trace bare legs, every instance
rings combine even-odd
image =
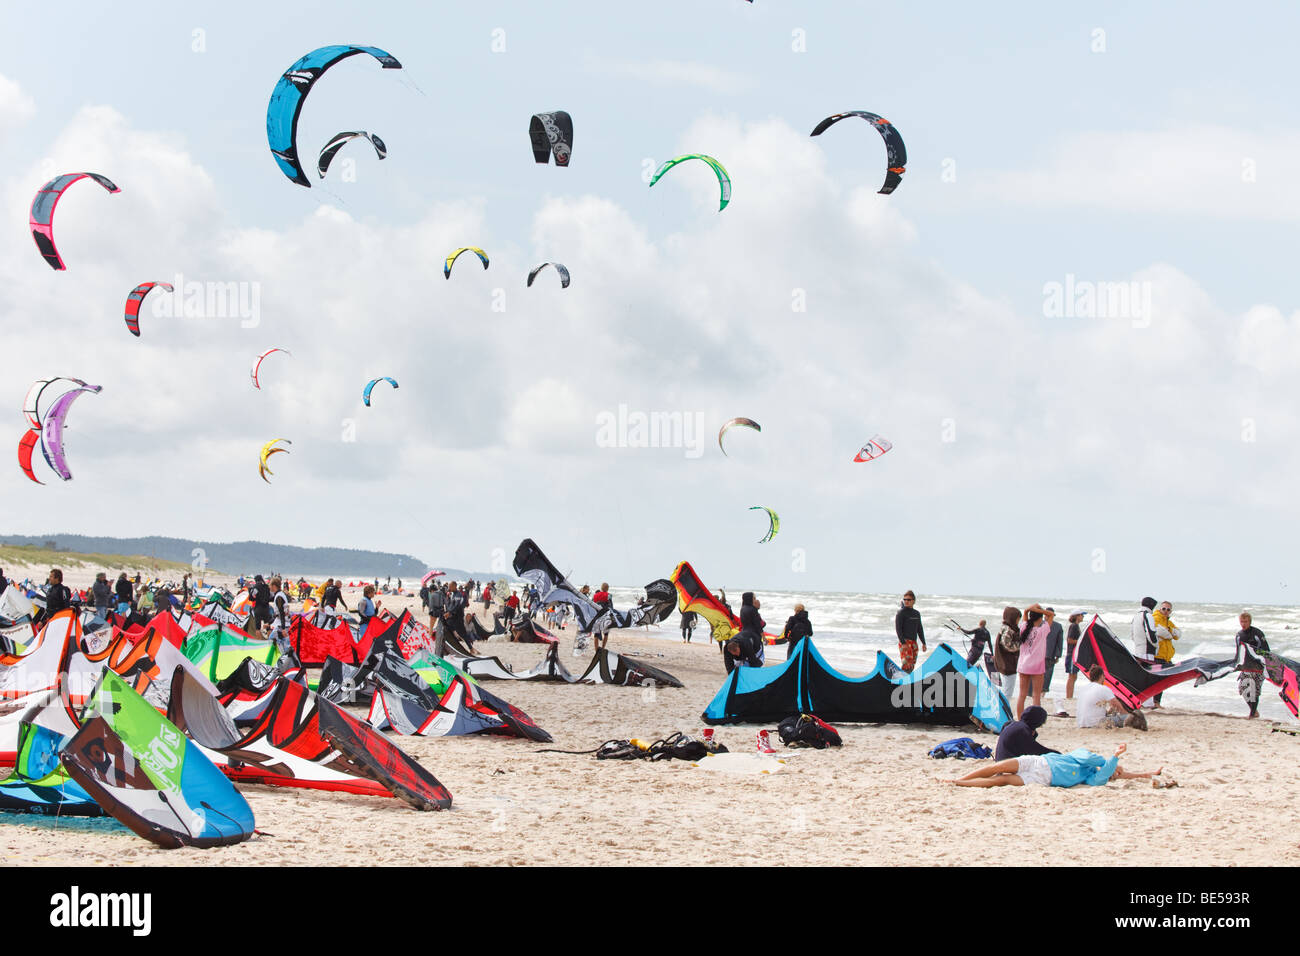
[[[1120,765],[1117,766],[1113,779],[1148,779],[1158,776],[1162,773],[1163,767],[1151,772],[1135,772],[1127,771]]]
[[[1031,675],[1021,673],[1019,677],[1019,685],[1017,698],[1016,713],[1018,720],[1022,716],[1025,706],[1026,697],[1032,692],[1033,706],[1041,706],[1044,678],[1044,674]]]
[[[987,788],[1011,785],[1016,786],[1023,786],[1024,782],[1018,774],[1019,761],[1015,758],[996,762],[988,766],[977,769],[952,782],[958,786]]]

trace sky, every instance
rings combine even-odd
[[[647,4],[516,2],[357,7],[135,3],[128,11],[72,2],[54,23],[31,6],[0,2],[0,319],[12,440],[23,435],[22,400],[34,378],[65,374],[104,386],[68,414],[69,481],[0,468],[3,531],[243,540],[409,552],[432,564],[503,571],[524,536],[577,578],[635,584],[666,576],[680,560],[736,587],[938,593],[1294,603],[1300,330],[1292,233],[1300,213],[1300,134],[1289,50],[1300,16],[1293,4],[1246,4],[1234,18],[1207,3],[926,5],[716,0]],[[328,70],[305,100],[296,140],[313,188],[286,180],[266,145],[266,105],[280,74],[309,49],[336,43],[378,45],[403,63],[398,71],[357,55]],[[122,192],[77,182],[59,205],[54,232],[68,271],[53,272],[34,249],[26,219],[34,192],[55,174],[83,171],[106,174]],[[574,116],[571,166],[535,165],[526,132],[532,113],[562,109]],[[908,167],[896,192],[884,197],[885,145],[869,124],[850,118],[811,138],[822,117],[854,109],[885,115],[907,141]],[[386,160],[360,141],[344,147],[325,181],[313,170],[316,153],[335,132],[366,129],[384,138]],[[734,184],[726,210],[708,166],[685,162],[648,187],[657,165],[684,152],[716,156]],[[138,340],[121,322],[126,293],[145,280],[183,283],[145,301]],[[258,451],[274,437],[291,441],[268,484],[257,475]],[[463,257],[445,280],[442,259],[459,246],[483,247],[491,265]],[[894,443],[887,455],[860,465],[852,457],[875,434]],[[716,430],[737,415],[760,422],[762,432],[734,429],[721,453]],[[549,269],[528,289],[530,267],[561,261],[574,277],[566,290]],[[648,448],[638,418],[681,423]],[[363,384],[385,374],[400,382],[362,406]],[[272,346],[290,350],[267,358],[257,390],[247,376],[255,356]],[[754,505],[777,511],[781,531],[761,545],[768,519]]]

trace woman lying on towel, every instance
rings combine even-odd
[[[1106,759],[1082,747],[1066,754],[1027,755],[1012,759],[1003,760],[976,770],[952,782],[959,786],[982,787],[1037,785],[1067,787],[1083,784],[1101,787],[1113,777],[1119,779],[1152,778],[1159,776],[1163,768],[1150,772],[1132,772],[1124,770],[1118,763],[1118,759],[1126,750],[1126,744],[1120,743],[1113,758]]]

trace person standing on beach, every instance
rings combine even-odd
[[[696,617],[696,613],[691,611],[685,611],[681,613],[681,620],[680,624],[683,643],[690,643],[694,628]]]
[[[927,650],[921,617],[915,606],[915,596],[913,591],[909,590],[904,593],[900,608],[896,615],[895,624],[902,669],[906,672],[911,673],[916,665],[918,654],[917,646],[919,641],[921,650]]]
[[[966,659],[968,666],[976,666],[980,660],[985,648],[990,640],[990,634],[986,626],[986,619],[981,619],[975,629],[968,630],[961,627],[962,633],[973,638],[970,645]]]
[[[739,616],[742,628],[736,635],[722,644],[722,649],[726,671],[729,675],[736,667],[763,667],[763,661],[761,653],[765,623],[758,613],[761,603],[752,592],[744,592]]]
[[[1154,598],[1144,597],[1141,602],[1141,606],[1131,623],[1131,637],[1134,658],[1149,665],[1155,662],[1158,643],[1153,614],[1157,604]]]
[[[1055,666],[1064,652],[1064,632],[1062,626],[1056,621],[1054,608],[1048,606],[1044,612],[1048,627],[1045,648],[1043,691],[1044,697],[1049,693]],[[1062,708],[1058,701],[1054,712],[1061,712]]]
[[[1081,636],[1081,625],[1084,615],[1083,611],[1074,611],[1069,617],[1069,626],[1066,637],[1066,651],[1065,672],[1068,676],[1066,687],[1066,700],[1073,698],[1078,669],[1076,662],[1076,655],[1077,645]],[[1064,711],[1058,709],[1057,716],[1063,715]]]
[[[1181,631],[1175,626],[1170,618],[1172,611],[1172,605],[1166,600],[1153,613],[1153,622],[1157,636],[1156,660],[1160,667],[1171,666],[1175,652],[1174,644],[1181,636]],[[1159,709],[1161,705],[1162,693],[1157,693],[1154,697],[1154,708]]]
[[[47,578],[45,618],[47,620],[55,614],[71,607],[71,592],[63,583],[63,572],[56,568],[51,570]]]
[[[96,618],[106,619],[112,602],[113,592],[107,581],[106,571],[97,573],[92,589],[93,600]]]
[[[1258,706],[1263,685],[1264,671],[1263,661],[1251,652],[1269,652],[1270,648],[1263,632],[1252,624],[1251,613],[1243,611],[1239,618],[1241,629],[1236,636],[1236,643],[1238,666],[1238,687],[1240,695],[1247,704],[1249,709],[1248,719],[1258,718]]]
[[[813,630],[805,606],[801,603],[796,603],[793,608],[794,612],[785,625],[782,636],[787,645],[787,661],[793,656],[800,642],[804,639],[812,636]]]
[[[599,589],[591,596],[591,600],[603,611],[612,611],[612,598],[609,592],[609,586],[607,582],[602,582]],[[595,649],[602,649],[607,646],[608,638],[608,619],[605,620],[605,628],[599,631],[593,632]],[[530,603],[532,600],[533,590],[530,588]]]
[[[457,583],[453,581],[448,586],[448,591],[445,597],[442,614],[442,619],[447,633],[460,639],[468,649],[472,650],[473,642],[469,636],[465,624],[465,613],[467,609],[467,597],[458,590]]]
[[[1014,694],[1017,680],[1017,668],[1021,642],[1019,624],[1023,613],[1017,608],[1007,605],[1002,616],[1002,623],[994,645],[993,653],[994,667],[1001,676],[1003,693],[1010,700]]]
[[[1027,694],[1032,691],[1034,707],[1041,705],[1048,626],[1043,608],[1036,603],[1026,609],[1024,622],[1021,627],[1021,641],[1017,665],[1019,684],[1016,709],[1017,719],[1023,714]]]
[[[283,652],[291,649],[288,639],[288,633],[290,622],[289,597],[288,592],[284,591],[282,579],[274,576],[269,584],[272,596],[272,623],[271,638]]]
[[[441,585],[435,584],[429,588],[428,598],[429,628],[435,639],[434,648],[434,655],[440,657],[444,656],[445,637],[446,631],[443,615],[445,608],[445,593]]]
[[[134,593],[133,588],[125,572],[121,572],[114,586],[114,592],[118,605],[118,612],[124,615],[129,614],[134,601]],[[121,607],[126,605],[126,611]]]

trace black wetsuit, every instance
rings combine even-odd
[[[67,609],[71,606],[71,591],[63,584],[52,584],[47,587],[46,598],[46,619],[61,611]]]
[[[784,631],[784,636],[787,641],[787,660],[792,657],[798,645],[804,638],[812,636],[813,631],[806,609],[797,612],[788,619]]]
[[[966,659],[968,666],[975,666],[979,661],[990,639],[990,633],[986,627],[979,626],[971,630],[962,629],[964,634],[973,637]]]

